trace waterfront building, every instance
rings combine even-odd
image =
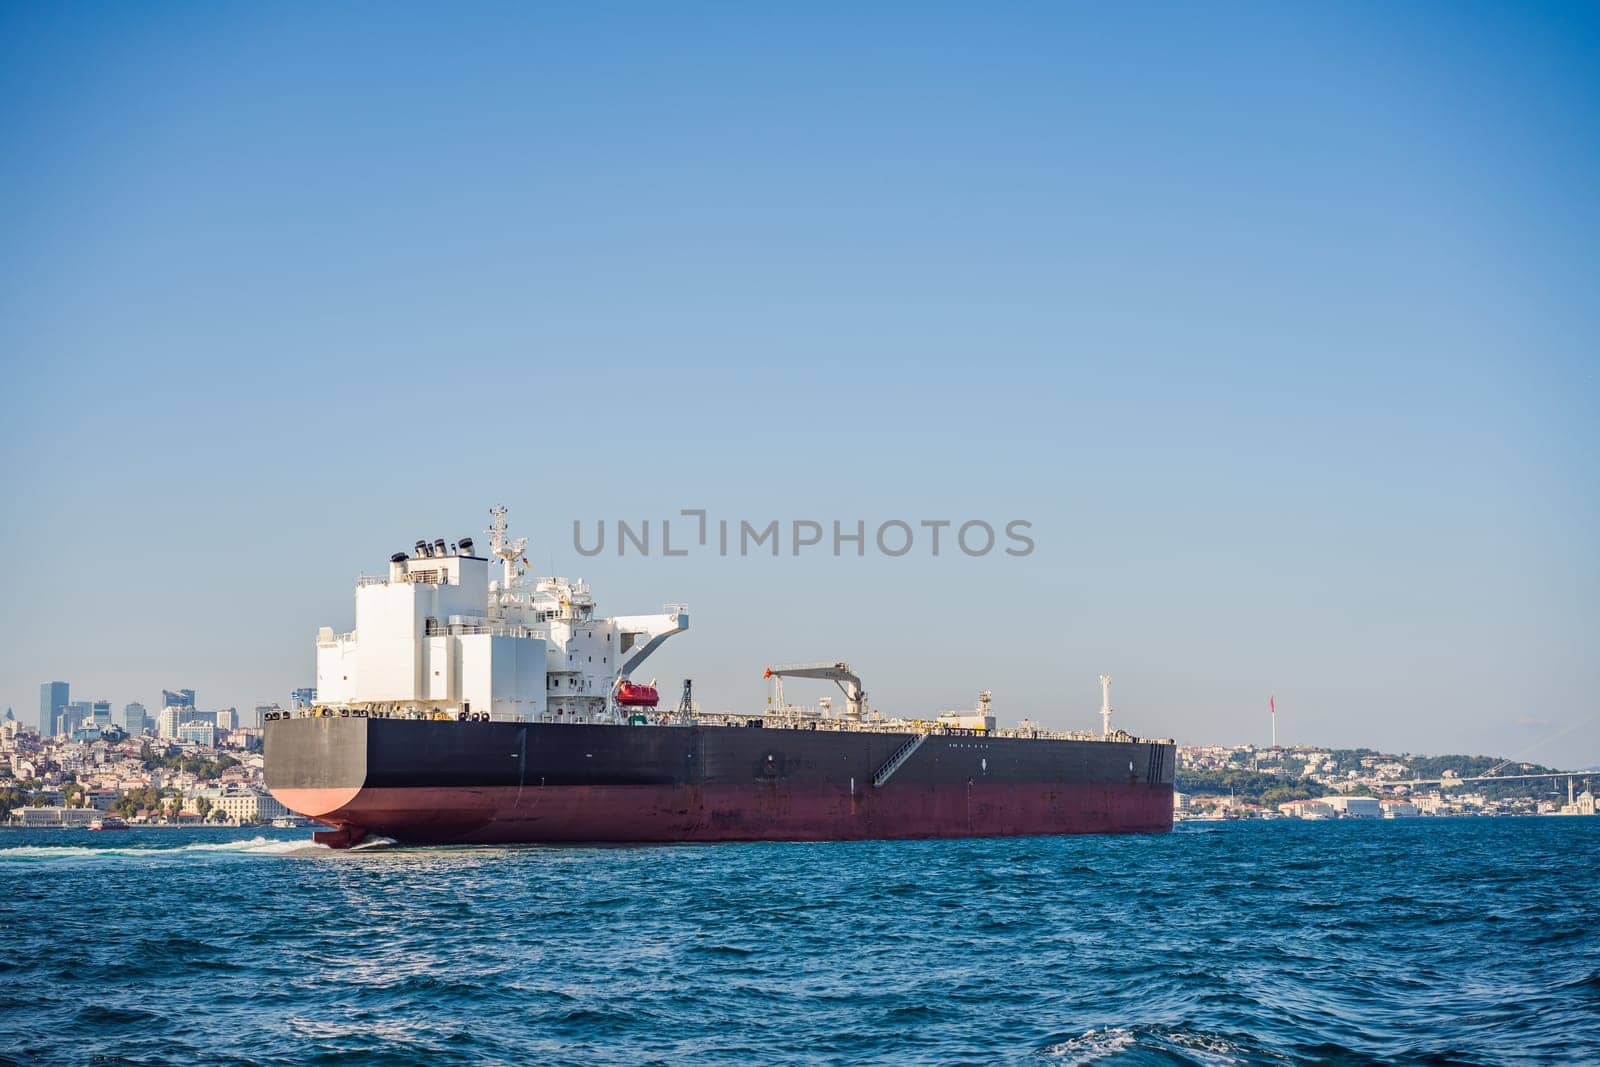
[[[1586,788],[1583,792],[1574,796],[1574,780],[1570,777],[1567,784],[1568,800],[1556,813],[1560,815],[1585,815],[1592,816],[1597,813],[1596,799],[1592,791]]]
[[[178,731],[184,709],[176,706],[165,706],[157,717],[157,736],[166,739],[177,739]]]
[[[1383,813],[1380,799],[1373,797],[1337,796],[1323,798],[1323,802],[1344,818],[1381,818]]]
[[[269,821],[287,814],[287,810],[271,796],[263,791],[248,786],[228,790],[212,798],[212,807],[236,822],[252,822]]]
[[[59,806],[45,807],[25,807],[12,810],[7,825],[29,828],[86,827],[102,817],[102,812],[94,808],[71,808]]]
[[[52,736],[56,729],[58,719],[69,700],[69,683],[61,681],[41,683],[38,726],[41,738]]]
[[[1329,804],[1319,800],[1288,801],[1279,805],[1279,810],[1286,816],[1303,819],[1330,819],[1338,817],[1338,813]]]

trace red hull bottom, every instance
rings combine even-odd
[[[1140,784],[894,784],[880,791],[820,786],[801,789],[770,786],[592,786],[476,788],[366,788],[358,790],[283,790],[282,800],[333,829],[315,838],[334,847],[349,847],[374,834],[413,844],[584,842],[695,842],[793,840],[799,841],[1035,835],[1170,831],[1172,824],[1172,786]]]

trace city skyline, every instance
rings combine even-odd
[[[1543,762],[1600,763],[1600,666],[1587,639],[1600,628],[1600,415],[1597,400],[1600,108],[1592,77],[1598,22],[1586,9],[1085,10],[865,11],[826,26],[799,13],[685,8],[618,18],[557,10],[493,10],[450,21],[405,4],[385,12],[11,7],[0,14],[0,87],[9,103],[0,191],[8,238],[0,248],[0,430],[7,509],[0,550],[19,562],[0,608],[0,700],[31,716],[41,681],[70,678],[75,694],[146,703],[175,678],[240,709],[311,683],[316,629],[351,625],[353,580],[419,538],[481,536],[491,504],[506,503],[534,568],[589,579],[608,613],[688,603],[694,624],[650,663],[665,686],[690,676],[708,707],[757,709],[771,663],[848,659],[886,712],[960,708],[992,689],[999,718],[1094,728],[1100,673],[1116,676],[1118,724],[1183,741],[1267,741],[1275,693],[1281,742],[1518,754]],[[584,557],[572,525],[672,517],[696,508],[739,520],[1030,522],[1031,555]]]
[[[1263,751],[1333,748],[1351,750],[1392,751],[1379,745],[1367,743],[1332,744],[1312,738],[1261,743],[1246,739],[1179,739],[1179,744],[1186,748],[1251,748]],[[1436,756],[1452,754],[1469,755],[1497,755],[1514,762],[1531,761],[1530,751],[1556,742],[1558,737],[1528,747],[1516,753],[1495,752],[1473,753],[1438,745],[1416,750],[1392,749],[1398,755]],[[284,706],[278,701],[253,701],[246,704],[220,704],[210,711],[194,703],[175,707],[194,712],[197,719],[212,718],[230,712],[238,715],[240,707],[250,707],[250,715],[258,717],[266,708],[280,709]],[[157,739],[170,740],[177,736],[175,730],[171,735],[159,733],[157,726],[159,713],[175,706],[158,702],[158,712],[152,715],[141,702],[133,701],[124,705],[123,718],[131,709],[139,708],[146,725]],[[1600,770],[1600,764],[1574,764],[1560,768],[1568,771],[1583,772]],[[299,686],[289,694],[291,702],[314,691]],[[259,728],[260,722],[241,722],[236,724]],[[71,683],[47,682],[40,686],[58,685]],[[182,690],[193,699],[194,690]],[[125,721],[119,720],[116,725],[129,726]],[[101,697],[92,702],[96,704],[105,702]],[[129,729],[135,737],[140,732],[136,729]],[[175,695],[163,689],[164,696]],[[182,717],[184,724],[191,720]]]
[[[119,712],[113,712],[113,701],[105,697],[74,701],[70,699],[71,682],[53,679],[39,685],[39,710],[37,719],[29,724],[42,738],[68,735],[85,726],[105,727],[115,725],[137,738],[146,728],[155,731],[154,736],[164,739],[177,738],[179,726],[195,722],[207,722],[227,730],[240,726],[259,728],[263,712],[280,710],[277,701],[251,702],[248,718],[242,718],[237,705],[221,704],[209,709],[198,704],[195,689],[161,690],[163,698],[155,703],[158,712],[153,716],[142,701],[125,702]],[[302,689],[291,693],[291,700],[301,699],[306,692]]]

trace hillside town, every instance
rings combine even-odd
[[[1178,819],[1298,818],[1314,819],[1508,815],[1595,815],[1593,781],[1600,773],[1568,775],[1537,764],[1485,756],[1393,754],[1367,749],[1341,749],[1302,745],[1275,747],[1204,745],[1179,745],[1175,805]]]
[[[192,689],[163,691],[160,710],[152,717],[141,703],[129,703],[114,711],[110,700],[70,701],[68,683],[52,682],[43,684],[37,722],[25,723],[9,708],[0,720],[0,822],[7,826],[33,828],[54,827],[258,825],[292,817],[264,788],[260,730],[263,717],[283,710],[276,703],[259,705],[242,714],[236,707],[200,710]],[[291,700],[305,699],[308,694],[298,691]]]
[[[43,683],[37,720],[25,723],[9,708],[0,720],[0,825],[29,828],[122,825],[179,826],[247,826],[277,822],[301,823],[265,790],[261,722],[285,710],[277,703],[255,705],[247,714],[233,707],[200,710],[193,689],[165,690],[154,717],[137,701],[115,710],[109,700],[71,701],[67,682]],[[1563,775],[1541,765],[1483,756],[1427,756],[1311,746],[1179,745],[1175,819],[1317,819],[1506,815],[1595,815],[1594,775]],[[290,709],[312,703],[312,689],[291,693]]]

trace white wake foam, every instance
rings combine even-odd
[[[1073,1065],[1087,1065],[1124,1052],[1136,1046],[1137,1038],[1133,1031],[1125,1028],[1108,1027],[1103,1029],[1091,1029],[1082,1034],[1044,1049],[1046,1055],[1059,1058],[1062,1063]]]
[[[276,840],[258,836],[245,840],[214,842],[190,842],[174,847],[151,847],[143,848],[119,846],[98,847],[86,846],[47,846],[31,845],[0,848],[0,862],[112,857],[151,858],[169,857],[189,853],[227,853],[261,855],[287,854],[310,849],[322,850],[327,848],[308,839]]]

